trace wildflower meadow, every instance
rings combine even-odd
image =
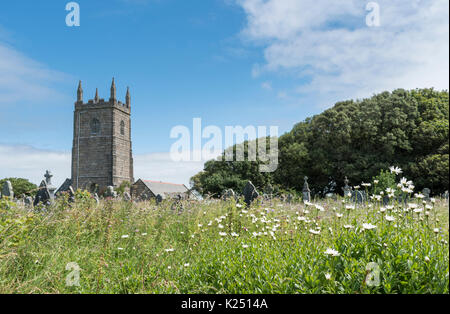
[[[75,203],[69,203],[67,198],[58,199],[51,207],[31,210],[4,199],[0,201],[0,293],[218,293],[241,294],[253,293],[362,294],[449,293],[449,220],[448,201],[440,198],[425,201],[422,195],[409,191],[408,180],[402,179],[396,188],[374,194],[363,204],[355,204],[348,196],[304,202],[285,203],[277,199],[265,201],[257,200],[248,208],[242,201],[222,200],[184,201],[183,210],[174,208],[168,200],[158,205],[153,202],[129,202],[103,199],[98,205],[86,192],[77,191]],[[405,202],[399,202],[395,196],[402,194],[409,196]],[[389,203],[383,203],[382,194],[389,196]]]

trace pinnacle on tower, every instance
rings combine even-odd
[[[95,103],[98,103],[99,101],[98,88],[96,88],[96,92],[94,100],[95,100]]]
[[[129,89],[129,87],[127,87],[126,100],[126,104],[128,108],[130,107],[131,103],[131,99]]]
[[[114,78],[113,76],[111,88],[111,92],[110,101],[115,101],[116,99],[116,88]]]
[[[77,102],[78,102],[82,103],[83,101],[83,90],[81,85],[81,81],[80,79],[77,91]]]

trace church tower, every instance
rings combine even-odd
[[[116,85],[113,77],[110,92],[110,99],[106,101],[98,96],[98,89],[94,98],[85,103],[83,101],[83,88],[80,80],[78,87],[74,113],[74,130],[72,154],[72,184],[74,188],[92,190],[97,186],[102,189],[110,185],[117,187],[124,181],[134,184],[131,133],[131,99],[129,89],[127,87],[126,102],[118,101],[116,97]]]

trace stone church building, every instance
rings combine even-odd
[[[97,186],[99,190],[111,186],[118,187],[123,181],[134,182],[131,134],[131,99],[129,89],[127,89],[125,104],[117,100],[115,83],[113,78],[110,91],[110,96],[108,100],[99,97],[97,88],[95,98],[84,102],[82,85],[80,80],[78,87],[74,113],[71,183],[74,189],[81,189],[94,190]]]
[[[185,195],[189,193],[187,187],[181,184],[165,183],[153,181],[141,180],[134,182],[131,131],[131,99],[128,87],[124,103],[117,100],[115,83],[113,78],[110,91],[110,98],[106,101],[98,96],[98,88],[94,98],[84,103],[82,85],[80,80],[78,87],[74,113],[71,179],[66,179],[56,192],[56,195],[69,190],[69,188],[87,190],[93,192],[103,193],[108,186],[119,187],[121,183],[126,181],[130,183],[132,196],[136,199],[147,199],[159,196],[164,199],[180,195]]]

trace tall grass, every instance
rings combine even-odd
[[[421,212],[417,207],[423,207],[422,200],[410,200],[414,205],[394,204],[386,208],[377,202],[353,208],[346,200],[323,201],[318,204],[288,204],[275,200],[263,203],[254,203],[250,209],[233,201],[221,201],[185,202],[183,211],[172,210],[170,201],[157,205],[151,202],[136,203],[120,201],[105,200],[97,204],[93,199],[79,198],[73,204],[61,199],[45,210],[31,210],[4,200],[0,201],[0,293],[352,293],[449,293],[449,220],[448,203],[440,199]],[[79,285],[68,286],[65,279],[73,273],[73,268],[65,269],[69,262],[79,266]],[[375,262],[380,271],[378,284],[370,284],[376,274],[367,269],[370,262]],[[336,251],[336,256],[325,254],[328,249]]]

